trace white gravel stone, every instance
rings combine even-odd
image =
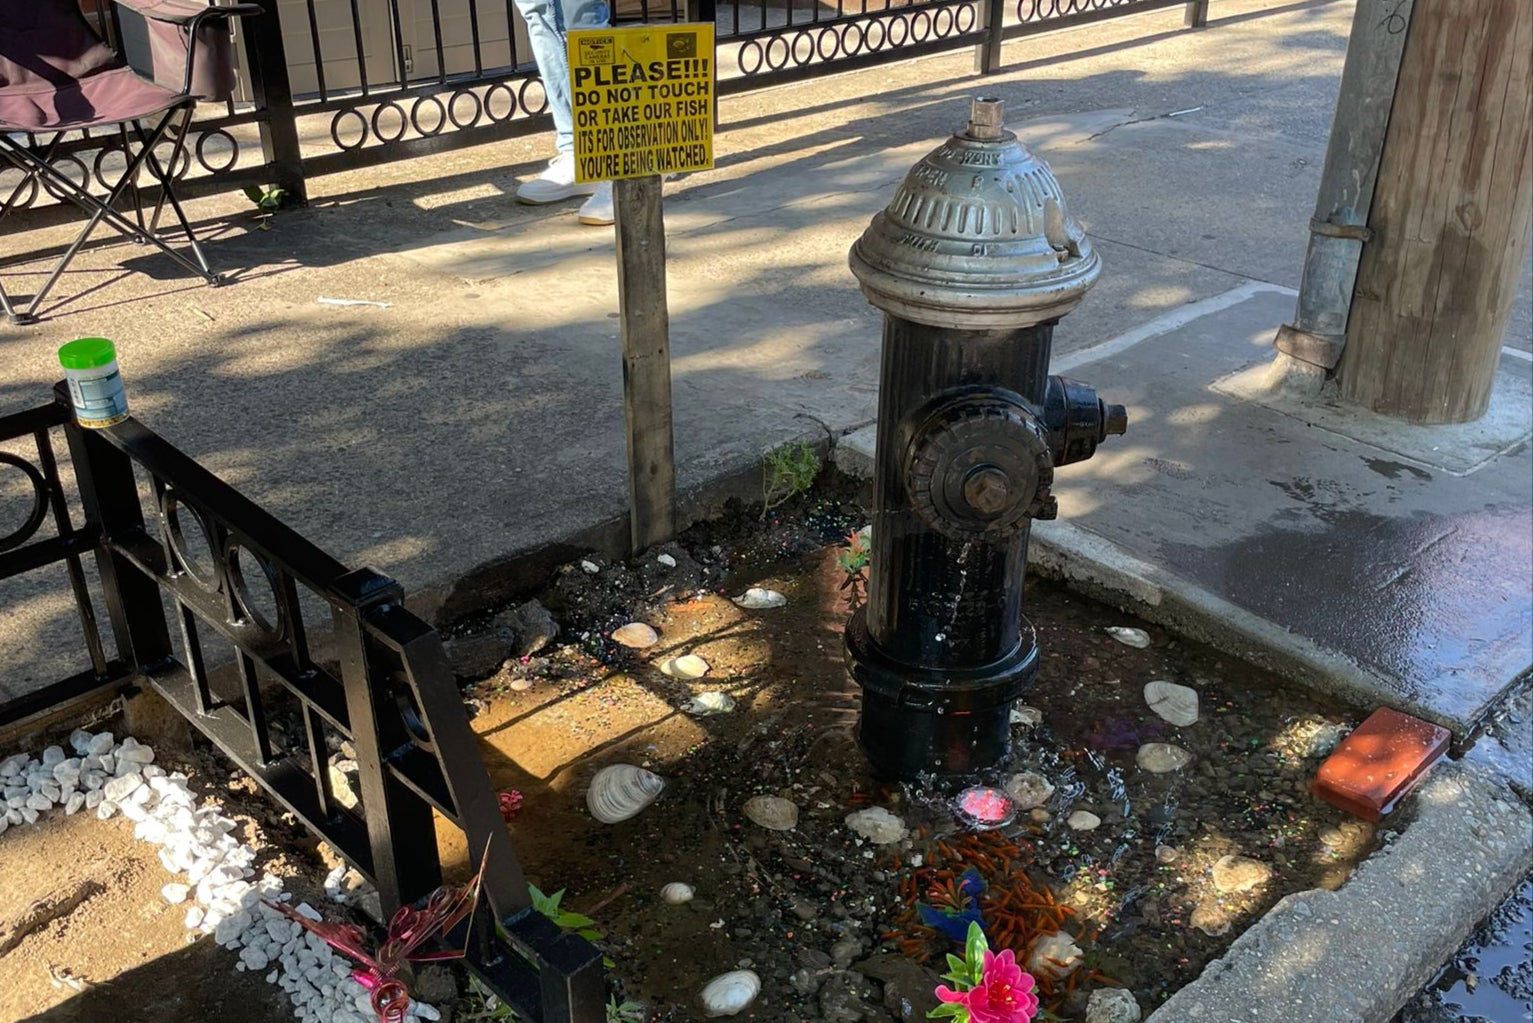
[[[117,811],[118,807],[116,803],[103,797],[97,806],[97,815],[98,819],[105,820],[113,816]]]
[[[152,763],[155,755],[152,748],[145,746],[137,746],[130,748],[126,747],[120,748],[117,752],[117,759],[120,766],[124,762],[136,765],[144,765]]]
[[[149,816],[150,811],[142,804],[131,799],[118,804],[119,811],[127,818],[136,822],[143,820]]]
[[[1044,805],[1054,793],[1055,787],[1049,780],[1036,772],[1026,771],[1012,775],[1006,782],[1005,788],[1020,810],[1028,810]]]
[[[90,752],[89,746],[93,736],[87,730],[77,729],[70,733],[67,741],[77,755],[84,756]]]
[[[6,819],[10,825],[18,825],[22,823],[23,817],[21,810],[18,808],[9,808],[5,815]]]
[[[64,751],[60,746],[53,745],[48,747],[43,751],[42,758],[42,765],[50,769],[66,759],[66,755]]]
[[[91,770],[83,773],[82,777],[83,787],[88,790],[93,791],[99,791],[104,787],[107,777],[105,772],[97,770]]]
[[[39,817],[39,811],[29,806],[24,806],[20,811],[24,821],[29,824],[35,824]]]
[[[172,882],[162,886],[161,894],[169,904],[177,905],[186,901],[190,890],[186,885]]]
[[[204,920],[205,912],[200,906],[193,905],[188,908],[184,920],[184,924],[187,929],[191,930],[200,928]]]
[[[0,816],[0,834],[3,834],[10,826],[8,818],[4,816]]]
[[[1101,825],[1101,819],[1098,815],[1085,810],[1077,810],[1069,815],[1066,821],[1067,825],[1073,830],[1080,831],[1089,831],[1095,829]]]
[[[75,792],[68,795],[65,805],[65,811],[66,815],[72,815],[79,811],[87,803],[87,797],[85,793]]]
[[[104,790],[105,799],[120,803],[144,784],[141,775],[135,771],[113,779],[105,783]]]
[[[25,803],[25,808],[41,812],[45,812],[53,809],[54,801],[47,796],[40,793],[36,793],[28,797]]]
[[[115,738],[111,732],[102,732],[95,735],[88,744],[87,750],[89,754],[99,756],[110,753],[115,745]]]
[[[1086,1010],[1085,1023],[1138,1023],[1141,1018],[1141,1009],[1131,992],[1123,989],[1111,988],[1099,988],[1091,991]]]
[[[108,751],[98,755],[101,767],[99,768],[106,774],[111,775],[115,772],[116,764],[116,759],[113,753]]]
[[[257,971],[265,969],[269,962],[268,956],[260,949],[253,947],[245,947],[240,954],[240,959],[245,966],[252,971]]]
[[[157,778],[164,777],[166,773],[162,767],[154,764],[146,764],[142,769],[141,773],[147,781]]]
[[[31,757],[26,754],[15,754],[0,762],[0,777],[13,778],[23,774]]]

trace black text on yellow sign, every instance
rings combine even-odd
[[[576,180],[588,182],[706,169],[713,167],[714,25],[707,23],[572,31],[567,35],[574,120]]]

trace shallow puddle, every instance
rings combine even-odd
[[[689,594],[646,617],[661,639],[639,652],[613,647],[603,636],[623,618],[608,609],[571,644],[488,680],[473,692],[482,709],[475,721],[496,786],[523,793],[522,811],[510,828],[529,876],[545,890],[567,889],[565,905],[596,918],[628,996],[648,1005],[653,1020],[700,1019],[697,994],[711,976],[744,967],[762,976],[763,992],[737,1019],[776,1021],[921,1019],[950,940],[940,935],[946,919],[978,911],[994,943],[1025,953],[1042,933],[1061,929],[1085,955],[1070,975],[1045,979],[1046,1003],[1064,1018],[1078,1018],[1093,986],[1129,987],[1147,1012],[1188,981],[1284,894],[1316,887],[1336,888],[1375,844],[1374,829],[1310,798],[1305,785],[1356,716],[1235,660],[1047,584],[1030,586],[1028,611],[1042,646],[1042,669],[1014,731],[1011,763],[965,783],[1004,784],[1016,771],[1033,770],[1055,786],[1047,803],[1000,829],[980,833],[956,820],[950,806],[959,783],[884,787],[869,777],[854,737],[858,697],[842,662],[841,637],[850,589],[832,546],[774,567],[739,563],[722,588],[731,595],[757,584],[786,594],[786,607],[744,611],[718,593]],[[644,766],[668,780],[659,799],[628,821],[601,825],[586,810],[585,789],[598,767],[619,762]],[[1154,679],[1175,682],[1198,692],[1197,723],[1174,728],[1149,709],[1143,687]],[[847,829],[848,812],[884,806],[909,828],[903,841],[875,847]],[[741,806],[758,793],[786,797],[800,809],[794,829],[773,832],[744,819]],[[1145,742],[1173,743],[1192,755],[1186,768],[1157,776],[1136,766],[1136,751]],[[682,653],[706,659],[709,673],[695,681],[666,676],[657,665]],[[734,711],[698,717],[681,709],[709,690],[733,697]],[[1152,641],[1142,650],[1108,636],[1108,625],[1144,628]],[[693,887],[692,901],[672,906],[658,896],[670,881]]]

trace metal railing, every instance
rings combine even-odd
[[[486,856],[482,887],[494,914],[478,914],[467,965],[524,1018],[550,1023],[594,1023],[605,1018],[601,954],[580,937],[563,933],[534,909],[439,636],[403,606],[400,586],[370,569],[349,570],[134,419],[102,431],[79,428],[61,386],[52,404],[0,418],[0,463],[19,470],[32,489],[32,507],[17,530],[0,537],[0,581],[61,564],[69,574],[91,667],[0,706],[0,729],[80,699],[137,685],[151,686],[278,802],[377,886],[384,915],[425,898],[443,882],[435,820],[439,817],[462,833],[472,856]],[[356,791],[338,794],[331,774],[332,752],[344,743],[357,766]],[[60,441],[72,468],[76,493],[68,493],[58,470]],[[115,655],[110,657],[97,623],[95,597],[105,609]],[[93,555],[98,594],[93,595],[84,556]]]
[[[225,104],[204,104],[191,126],[176,174],[184,194],[207,194],[249,184],[281,187],[295,203],[306,200],[306,178],[537,132],[546,128],[546,101],[515,0],[254,0],[265,12],[239,23],[240,91]],[[1003,41],[1100,20],[1183,5],[1190,28],[1206,23],[1207,0],[616,0],[616,22],[713,21],[720,94],[725,94],[972,46],[985,73],[1001,71]],[[126,164],[114,136],[84,133],[61,144],[57,163],[78,182],[108,192]],[[112,0],[80,0],[105,36],[116,37]],[[32,189],[11,204],[18,210],[48,198]],[[5,172],[0,172],[0,195],[10,194]]]

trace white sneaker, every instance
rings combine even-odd
[[[598,183],[576,183],[574,157],[572,153],[559,153],[539,176],[521,184],[515,194],[516,201],[527,204],[547,204],[575,196],[590,195],[598,189]]]
[[[595,187],[595,190],[579,210],[578,219],[581,224],[597,226],[606,226],[614,224],[615,220],[612,186],[612,182],[604,181]]]

